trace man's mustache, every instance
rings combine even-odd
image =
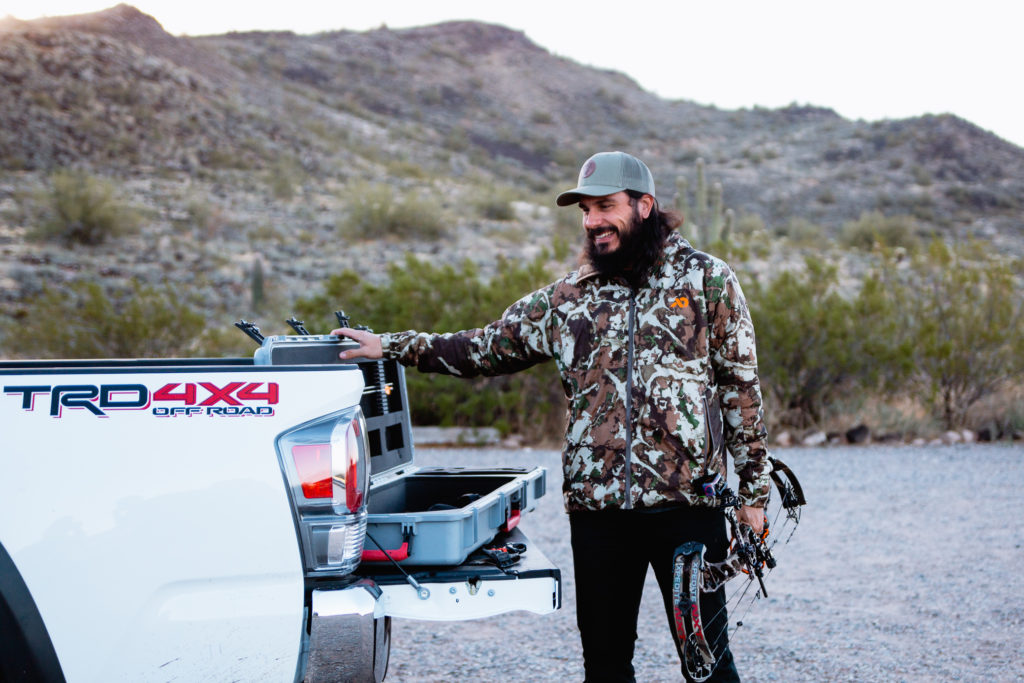
[[[593,228],[586,228],[586,235],[589,240],[593,241],[597,235],[609,230],[618,235],[620,231],[616,227],[610,225],[606,226],[601,226]]]

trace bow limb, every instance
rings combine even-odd
[[[714,671],[718,658],[706,638],[704,621],[700,607],[700,595],[702,591],[705,546],[697,542],[686,542],[676,549],[673,561],[673,602],[676,643],[688,680],[699,682],[707,680]]]

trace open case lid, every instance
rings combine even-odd
[[[359,361],[358,365],[364,376],[365,386],[361,402],[361,408],[366,420],[370,453],[370,464],[371,482],[382,475],[409,465],[413,462],[414,455],[406,390],[404,368],[395,360],[378,360],[374,361]]]
[[[386,473],[402,468],[412,463],[414,457],[403,367],[393,360],[374,360],[352,359],[364,375],[364,390],[360,405],[366,421],[370,454],[371,481]],[[304,365],[347,364],[337,356],[342,349],[359,347],[350,340],[330,335],[309,335],[263,336],[256,330],[261,345],[254,355],[255,365]]]

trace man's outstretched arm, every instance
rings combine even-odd
[[[501,318],[480,329],[472,329],[448,333],[424,333],[411,330],[377,334],[348,328],[336,328],[331,334],[353,339],[360,347],[339,353],[340,359],[363,358],[373,360],[384,358],[394,359],[406,367],[415,367],[422,372],[434,372],[467,378],[507,374],[526,369],[553,356],[552,336],[549,331],[551,311],[548,291],[540,290],[525,296],[508,308]]]

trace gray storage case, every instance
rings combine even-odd
[[[373,481],[368,505],[367,532],[363,561],[389,561],[377,543],[395,560],[404,565],[460,565],[471,552],[491,541],[501,531],[509,531],[517,525],[521,514],[534,509],[538,498],[545,494],[545,469],[537,467],[530,470],[515,468],[484,470],[468,470],[461,468],[425,468],[395,477]]]
[[[493,540],[499,532],[515,528],[522,514],[534,509],[539,498],[546,493],[546,468],[501,468],[484,470],[461,468],[419,468],[413,465],[414,455],[406,395],[404,368],[394,360],[358,361],[365,383],[361,406],[366,421],[370,455],[371,486],[368,496],[367,535],[363,557],[365,563],[394,561],[402,565],[461,565],[472,552]],[[255,364],[298,365],[343,363],[336,354],[353,343],[328,335],[266,337],[254,357]]]

